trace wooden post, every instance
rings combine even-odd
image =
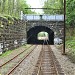
[[[64,38],[63,41],[64,39],[63,44],[63,50],[62,55],[65,55],[65,31],[66,33],[65,28],[65,24],[66,26],[65,21],[66,23],[65,19],[66,15],[65,17],[66,13],[66,0],[64,0],[64,31],[63,29],[64,34]]]

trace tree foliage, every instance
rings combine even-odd
[[[20,12],[23,11],[24,14],[32,13],[33,12],[29,9],[30,10],[26,10],[24,9],[30,7],[26,2],[26,0],[0,0],[0,14],[4,14],[18,17],[20,16]]]
[[[47,0],[44,2],[44,6],[42,7],[47,8],[51,8],[47,10],[48,9],[44,10],[46,9],[43,10],[45,14],[63,14],[64,9],[63,11],[64,5],[63,0]],[[58,11],[58,9],[59,9],[59,10]]]
[[[67,19],[66,20],[67,26],[75,27],[75,0],[66,0],[66,17]]]

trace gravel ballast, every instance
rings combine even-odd
[[[56,57],[59,62],[59,64],[60,64],[62,68],[65,73],[65,75],[75,75],[75,64],[71,62],[67,56],[66,55],[62,55],[60,51],[61,50],[59,50],[53,45],[51,45],[52,50],[54,53]]]
[[[0,60],[0,65],[1,65],[7,61],[11,59],[18,54],[29,47],[31,46],[29,45],[25,46],[22,46],[12,51],[13,52],[9,54],[9,55],[1,57]]]
[[[35,47],[35,49],[23,62],[19,65],[20,66],[16,68],[16,70],[10,75],[32,75],[33,72],[38,59],[42,46],[40,44],[39,47],[38,45],[36,49]]]

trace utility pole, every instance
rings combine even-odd
[[[64,38],[63,41],[64,39],[63,44],[63,50],[62,55],[65,55],[65,33],[66,35],[65,31],[66,33],[65,28],[66,22],[65,24],[66,20],[66,15],[65,17],[66,13],[66,0],[64,0],[64,31],[63,29],[64,34]]]

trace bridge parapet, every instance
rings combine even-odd
[[[31,15],[27,14],[25,15],[23,15],[23,19],[28,21],[33,20],[40,20],[53,21],[64,21],[64,15],[63,14],[61,15],[55,14],[57,15],[50,15],[46,14],[42,15],[37,15],[29,14]]]

